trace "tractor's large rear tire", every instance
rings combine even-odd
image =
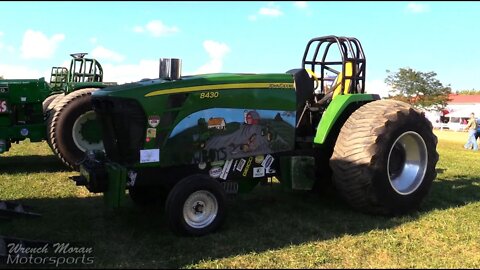
[[[50,148],[54,151],[52,145],[51,139],[49,135],[50,133],[53,118],[55,111],[55,107],[58,102],[65,97],[65,93],[60,93],[62,94],[55,95],[55,97],[50,101],[45,103],[46,99],[42,105],[44,106],[44,115],[45,117],[47,137],[46,140]]]
[[[431,123],[418,111],[414,109],[408,104],[393,100],[379,100],[365,104],[352,114],[341,129],[330,162],[333,173],[333,183],[340,194],[352,207],[368,213],[390,215],[400,215],[417,209],[424,198],[428,193],[432,183],[436,176],[435,167],[438,160],[438,154],[436,150],[437,138],[433,133]]]
[[[47,134],[49,138],[51,146],[55,153],[65,165],[75,170],[78,170],[78,164],[84,157],[86,151],[91,150],[103,150],[104,148],[102,140],[101,129],[91,104],[91,93],[98,89],[92,88],[87,88],[72,92],[63,98],[55,105],[53,115],[47,122],[47,126],[48,130]]]
[[[46,113],[49,106],[55,99],[59,100],[61,98],[57,99],[60,96],[65,95],[62,93],[58,93],[60,94],[54,94],[47,97],[42,103],[42,108],[44,113]]]
[[[51,110],[55,108],[55,107],[59,102],[59,101],[65,97],[65,95],[66,94],[62,93],[54,96],[56,97],[48,104],[44,110],[44,113],[50,112]]]

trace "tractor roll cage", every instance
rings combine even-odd
[[[50,80],[50,85],[55,91],[64,89],[65,84],[69,83],[90,82],[103,82],[103,69],[99,62],[95,59],[85,58],[86,53],[76,53],[74,54],[70,54],[72,58],[70,65],[70,70],[64,67],[52,67],[51,75]]]
[[[71,62],[69,76],[72,76],[68,81],[77,82],[103,82],[103,69],[99,62],[94,59],[86,58],[83,57],[88,53],[77,53],[75,54],[70,54],[73,58]]]
[[[324,92],[327,86],[332,90],[341,85],[341,90],[338,94],[355,93],[365,93],[365,79],[366,61],[362,47],[358,39],[351,37],[335,36],[331,35],[311,39],[307,44],[302,61],[302,68],[309,69],[317,75],[320,83],[320,91]],[[336,44],[339,52],[342,60],[331,61],[327,58],[332,51],[332,45]],[[329,71],[337,75],[342,80],[334,82],[331,86],[333,79],[325,76],[325,71]],[[346,70],[346,63],[351,63],[352,69],[351,73]],[[351,83],[347,83],[347,89],[345,89],[345,81],[349,79]],[[308,60],[310,50],[315,50]],[[331,82],[327,85],[326,82]],[[339,76],[341,74],[344,76]]]

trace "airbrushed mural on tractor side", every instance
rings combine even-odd
[[[219,177],[222,167],[229,166],[229,170],[260,177],[274,169],[269,167],[274,159],[270,154],[292,150],[294,146],[295,132],[295,112],[291,111],[261,110],[221,108],[214,108],[196,112],[186,117],[178,123],[172,131],[162,152],[161,159],[171,160],[178,164],[197,164],[200,169],[210,168],[212,177]],[[264,173],[259,171],[256,173],[243,167],[248,167],[252,162],[264,165]]]
[[[261,110],[221,108],[214,108],[196,112],[188,116],[179,122],[172,131],[165,145],[164,153],[170,153],[170,159],[179,164],[200,164],[218,161],[223,161],[268,154],[291,150],[294,146],[295,122],[295,112],[291,111]],[[182,149],[182,151],[171,151],[174,149]]]

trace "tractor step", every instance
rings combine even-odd
[[[39,217],[42,215],[31,211],[31,207],[25,205],[20,203],[5,201],[0,201],[0,218],[9,218],[22,216],[35,217]]]

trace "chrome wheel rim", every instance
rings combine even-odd
[[[206,227],[210,225],[215,219],[218,213],[218,202],[215,196],[210,192],[205,190],[201,190],[193,193],[188,197],[184,204],[183,211],[183,216],[186,223],[191,227],[197,229],[201,229]]]
[[[399,136],[395,141],[391,147],[388,155],[387,166],[387,170],[389,181],[392,187],[398,194],[407,195],[415,192],[422,183],[425,177],[428,161],[428,154],[425,142],[421,136],[417,133],[412,131],[408,131]]]

